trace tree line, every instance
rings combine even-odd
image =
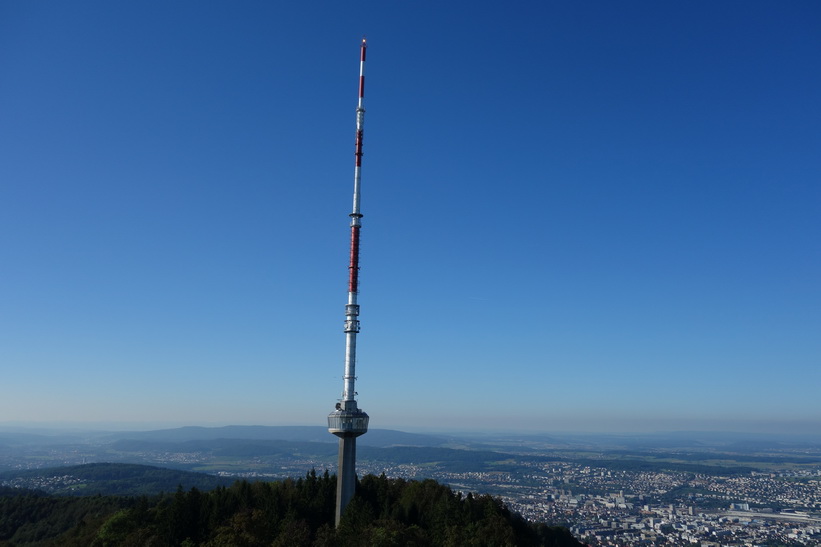
[[[35,493],[12,495],[0,491],[0,546],[48,545],[73,547],[154,546],[250,547],[255,546],[322,547],[366,546],[371,547],[406,546],[518,546],[581,547],[567,529],[529,522],[509,509],[497,498],[485,495],[461,494],[433,480],[412,481],[367,475],[358,482],[356,495],[347,507],[339,527],[333,527],[333,517],[336,491],[336,476],[311,472],[303,478],[271,482],[238,481],[227,487],[221,486],[209,491],[192,488],[158,496],[130,498],[111,496],[77,498],[46,496]]]

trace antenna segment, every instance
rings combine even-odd
[[[367,432],[369,416],[357,406],[355,386],[356,374],[356,337],[360,330],[359,320],[358,288],[360,233],[362,215],[360,209],[361,168],[364,125],[364,71],[367,45],[364,37],[361,46],[358,102],[356,112],[356,129],[353,204],[350,225],[351,230],[348,290],[345,325],[346,341],[343,398],[336,404],[336,408],[328,417],[328,427],[330,432],[339,437],[339,448],[336,515],[335,520],[338,525],[345,508],[354,494],[356,478],[355,469],[356,437]]]

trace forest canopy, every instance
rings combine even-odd
[[[461,494],[433,480],[412,481],[367,475],[358,482],[356,495],[348,506],[338,528],[333,526],[336,478],[326,472],[321,476],[312,471],[303,478],[271,482],[238,481],[227,487],[221,486],[208,491],[192,488],[158,496],[130,498],[113,496],[72,498],[2,490],[0,501],[0,546],[46,545],[107,547],[112,546],[287,546],[291,547],[400,546],[525,546],[580,547],[567,529],[529,522],[510,510],[497,498],[485,495]]]

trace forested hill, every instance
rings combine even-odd
[[[566,529],[531,523],[508,510],[500,500],[487,496],[462,495],[432,480],[408,481],[368,475],[363,477],[338,529],[332,525],[337,478],[311,472],[305,478],[275,482],[255,482],[239,481],[230,486],[204,491],[194,488],[160,496],[132,498],[109,496],[77,497],[58,497],[2,490],[0,498],[0,546],[53,545],[82,547],[135,546],[286,546],[290,547],[403,546],[524,546],[581,547]]]
[[[94,463],[81,465],[19,471],[19,470],[0,473],[0,484],[6,484],[33,490],[39,490],[49,494],[88,495],[116,495],[127,496],[150,495],[175,491],[180,484],[187,489],[193,487],[203,490],[209,490],[219,486],[226,486],[231,484],[234,480],[207,474],[136,464],[110,463]]]

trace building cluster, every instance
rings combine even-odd
[[[697,507],[672,504],[660,505],[644,504],[638,507],[617,494],[606,496],[589,496],[568,493],[540,503],[522,503],[509,500],[509,504],[533,520],[565,523],[576,537],[591,545],[614,546],[628,546],[654,544],[689,546],[695,544],[703,546],[751,546],[776,544],[817,545],[821,542],[821,518],[814,518],[803,512],[762,512],[747,510],[732,510],[732,507],[743,507],[749,504],[733,504],[725,510],[700,511]]]
[[[54,474],[56,475],[44,476],[21,477],[0,481],[0,485],[15,488],[21,488],[46,492],[53,492],[59,490],[79,490],[84,482],[83,480],[68,474]]]
[[[502,473],[484,473],[448,474],[440,478],[455,485],[491,486],[515,510],[531,520],[565,525],[581,540],[591,545],[612,546],[666,545],[699,546],[821,545],[821,470],[774,473],[754,473],[738,476],[721,476],[686,473],[631,471],[616,471],[566,463],[533,464],[533,473],[522,476]]]

